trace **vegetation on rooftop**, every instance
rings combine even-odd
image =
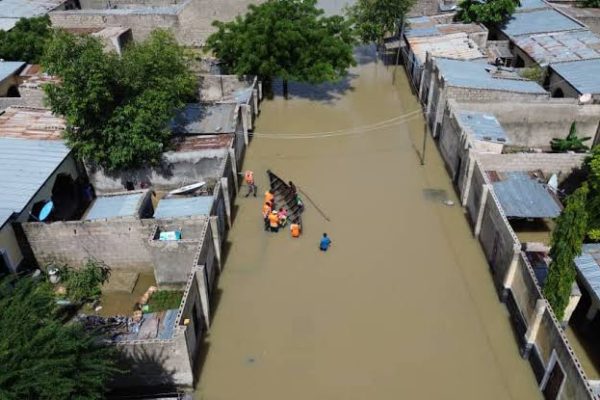
[[[540,84],[543,82],[544,76],[544,70],[538,66],[536,66],[538,65],[530,67],[521,69],[519,73],[523,78],[531,80],[536,82]]]
[[[551,248],[549,255],[552,259],[544,286],[543,292],[559,320],[563,318],[565,309],[568,304],[576,274],[574,260],[581,252],[583,241],[587,228],[588,214],[586,210],[586,203],[588,199],[589,187],[585,184],[567,198],[565,208],[559,217],[552,235]]]
[[[59,76],[62,80],[60,85],[45,85],[46,101],[54,113],[65,116],[68,125],[63,137],[78,156],[112,171],[158,164],[170,141],[171,134],[168,124],[178,109],[196,97],[197,82],[190,70],[188,54],[166,30],[155,30],[144,42],[131,44],[125,48],[121,57],[113,52],[105,52],[99,39],[89,36],[76,36],[59,30],[55,33],[46,50],[42,63],[48,73]]]
[[[179,308],[183,297],[183,292],[174,290],[160,290],[152,294],[148,303],[151,312],[164,311],[164,310],[175,309]]]
[[[416,1],[414,0],[359,0],[354,4],[347,8],[346,12],[352,24],[357,35],[363,43],[370,43],[374,42],[381,45],[386,34],[396,34],[400,31],[402,22],[405,16]]]
[[[354,38],[349,22],[339,16],[327,17],[323,16],[323,11],[316,8],[317,0],[269,0],[259,5],[250,5],[247,14],[230,22],[215,21],[213,25],[219,30],[208,38],[206,45],[222,62],[228,73],[257,75],[267,82],[276,77],[283,79],[284,94],[287,98],[287,84],[289,80],[311,83],[318,83],[338,80],[345,76],[349,67],[355,64],[353,53]]]
[[[46,14],[45,16],[26,19],[26,18],[19,19],[13,28],[9,31],[0,30],[0,59],[11,61],[21,61],[33,64],[39,63],[45,48],[52,35],[50,19]]]
[[[0,353],[0,363],[2,370],[0,374],[0,398],[8,400],[35,399],[60,400],[67,399],[103,399],[109,382],[115,374],[121,372],[117,367],[117,356],[115,347],[106,347],[101,344],[102,337],[93,332],[87,332],[77,323],[63,323],[58,316],[56,303],[50,286],[44,282],[35,282],[30,277],[20,278],[11,277],[0,280]]]
[[[459,3],[459,10],[455,16],[455,20],[465,23],[478,23],[490,25],[496,25],[501,24],[508,20],[518,6],[518,1],[514,0],[464,0]]]
[[[572,122],[569,133],[566,138],[556,138],[552,139],[551,143],[551,147],[553,151],[558,152],[566,152],[570,151],[577,152],[584,152],[589,150],[588,146],[583,143],[589,141],[592,137],[578,137],[577,133],[576,122]]]
[[[61,279],[61,284],[66,290],[64,296],[77,306],[88,302],[92,302],[99,299],[101,295],[101,287],[110,278],[110,268],[103,262],[93,259],[89,259],[82,267],[77,269],[66,266],[58,267]]]

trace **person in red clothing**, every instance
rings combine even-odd
[[[257,188],[255,184],[253,172],[254,171],[248,170],[244,172],[244,178],[245,182],[248,187],[248,192],[245,197],[248,197],[251,193],[255,198],[257,195]]]

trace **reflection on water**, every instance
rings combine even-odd
[[[231,246],[219,283],[219,299],[210,331],[200,357],[197,399],[210,400],[378,399],[540,399],[531,367],[519,355],[504,306],[499,303],[484,257],[467,224],[461,208],[425,198],[426,189],[439,190],[457,205],[455,192],[434,146],[430,144],[423,168],[414,149],[422,143],[423,121],[420,114],[408,114],[418,108],[402,70],[397,75],[396,86],[392,86],[392,68],[375,62],[373,48],[370,52],[371,61],[352,69],[347,89],[330,100],[296,94],[288,102],[279,97],[265,102],[243,168],[253,169],[260,189],[265,189],[267,168],[292,181],[332,220],[328,223],[308,200],[301,239],[291,239],[288,232],[265,233],[260,215],[261,199],[237,197],[238,213],[229,238]],[[322,253],[317,250],[318,239],[326,231],[334,242],[330,252]],[[310,139],[299,139],[286,133],[311,132]],[[353,127],[377,127],[356,132]],[[317,134],[334,131],[339,135]]]

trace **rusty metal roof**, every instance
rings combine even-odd
[[[582,31],[572,31],[524,36],[515,38],[515,44],[533,59],[537,63],[543,66],[553,63],[560,62],[600,58],[600,36],[586,30]]]
[[[223,134],[219,135],[212,135],[190,136],[178,136],[173,139],[173,149],[177,152],[186,152],[202,150],[227,149],[233,146],[234,134]]]
[[[52,114],[50,110],[41,108],[23,107],[10,107],[0,114],[0,137],[6,137],[42,140],[59,140],[66,126],[65,120]]]

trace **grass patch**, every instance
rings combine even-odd
[[[170,309],[175,309],[179,308],[183,295],[183,291],[164,290],[160,290],[153,294],[148,303],[150,312],[155,312],[162,311]]]

